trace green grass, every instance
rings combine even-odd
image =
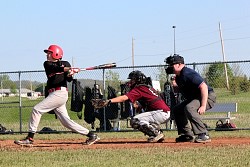
[[[124,149],[119,149],[113,150],[109,149],[105,150],[69,150],[65,151],[61,150],[57,151],[29,152],[20,151],[14,152],[3,152],[2,149],[0,155],[7,158],[1,158],[0,165],[7,167],[12,167],[16,166],[21,167],[42,167],[46,166],[55,167],[100,167],[109,167],[111,166],[128,167],[134,166],[139,167],[163,167],[168,166],[183,167],[188,166],[192,167],[201,166],[206,167],[217,166],[249,166],[250,146],[248,145],[241,145],[243,146],[208,148],[194,148],[179,150],[181,149],[168,148],[164,147],[162,148],[156,147],[158,148]],[[235,150],[232,152],[229,150]]]
[[[225,146],[209,147],[189,147],[185,148],[183,147],[179,148],[169,147],[150,147],[138,148],[94,149],[63,150],[51,151],[53,150],[33,151],[30,149],[25,148],[18,150],[6,149],[1,147],[0,152],[0,166],[11,167],[34,167],[32,166],[41,167],[47,166],[54,167],[101,167],[108,167],[112,166],[127,167],[135,166],[142,167],[150,167],[155,166],[159,167],[172,166],[180,167],[189,166],[193,167],[200,166],[207,167],[216,166],[249,166],[250,145],[223,145]],[[104,139],[113,138],[144,138],[143,134],[139,132],[113,132],[109,133],[99,133],[100,137]],[[250,133],[246,131],[220,132],[212,131],[209,133],[213,137],[250,137]],[[44,135],[38,134],[35,138],[44,140],[55,139],[69,139],[80,138],[80,135],[76,134],[58,134]],[[22,137],[22,135],[1,135],[0,140],[13,139]],[[177,131],[165,131],[164,133],[166,137],[173,138],[177,136]]]
[[[232,121],[240,128],[249,128],[250,110],[250,92],[241,92],[235,95],[232,95],[231,92],[224,89],[215,89],[217,97],[217,102],[238,102],[238,113],[232,113],[232,116],[236,117],[236,119]],[[1,104],[0,112],[2,116],[0,118],[0,124],[3,124],[7,129],[11,129],[15,131],[20,131],[20,112],[18,103],[14,103],[12,104]],[[33,106],[44,98],[39,98],[35,100],[31,100],[27,98],[22,98],[22,106],[28,106],[21,109],[21,113],[22,113],[21,117],[22,131],[27,131],[28,127],[28,123],[31,111]],[[53,129],[60,131],[66,131],[67,129],[62,126],[58,119],[56,121],[54,115],[48,114],[44,114],[39,125],[38,130],[40,130],[44,127],[50,127]],[[78,119],[77,114],[74,112],[70,111],[70,98],[67,103],[68,112],[70,116],[73,120],[86,127],[90,129],[90,125],[86,123],[82,118],[82,120]],[[2,103],[14,101],[18,101],[20,99],[17,97],[4,97]],[[215,127],[216,121],[205,121],[211,128]],[[126,122],[124,121],[121,126],[124,130],[126,127]],[[96,126],[99,127],[99,120],[96,121]]]

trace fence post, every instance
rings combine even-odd
[[[105,69],[103,69],[103,98],[106,99],[106,95],[105,86],[106,88],[105,83]],[[107,107],[104,107],[103,110],[103,115],[104,123],[103,121],[104,125],[104,131],[106,131],[106,109],[105,108]]]
[[[22,133],[22,108],[21,93],[21,71],[18,72],[19,76],[19,115],[20,129],[20,133]]]
[[[194,61],[193,65],[193,69],[194,71],[196,67],[196,63]]]

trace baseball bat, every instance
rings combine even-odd
[[[90,70],[100,69],[104,69],[116,67],[116,63],[106,63],[108,64],[104,64],[96,66],[86,68],[82,68],[79,70],[83,71]]]

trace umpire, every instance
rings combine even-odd
[[[178,135],[180,135],[176,140],[176,142],[190,142],[194,141],[198,143],[202,143],[211,142],[211,138],[209,137],[208,132],[202,120],[201,115],[205,113],[205,111],[213,107],[216,100],[216,96],[212,88],[206,84],[204,80],[196,71],[185,66],[184,62],[184,58],[179,55],[175,54],[166,58],[165,61],[168,66],[166,69],[166,74],[175,74],[176,78],[175,79],[179,89],[180,93],[184,96],[185,100],[179,104],[174,107],[172,111],[174,115],[175,120],[178,131]],[[197,136],[194,140],[194,135]]]

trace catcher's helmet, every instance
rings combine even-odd
[[[135,70],[137,71],[133,71],[129,74],[128,79],[134,80],[135,82],[135,84],[146,84],[147,80],[147,78],[141,71]]]
[[[52,57],[55,59],[61,59],[63,56],[63,52],[62,48],[57,45],[50,45],[49,48],[44,50],[45,53],[51,52],[52,53]]]

